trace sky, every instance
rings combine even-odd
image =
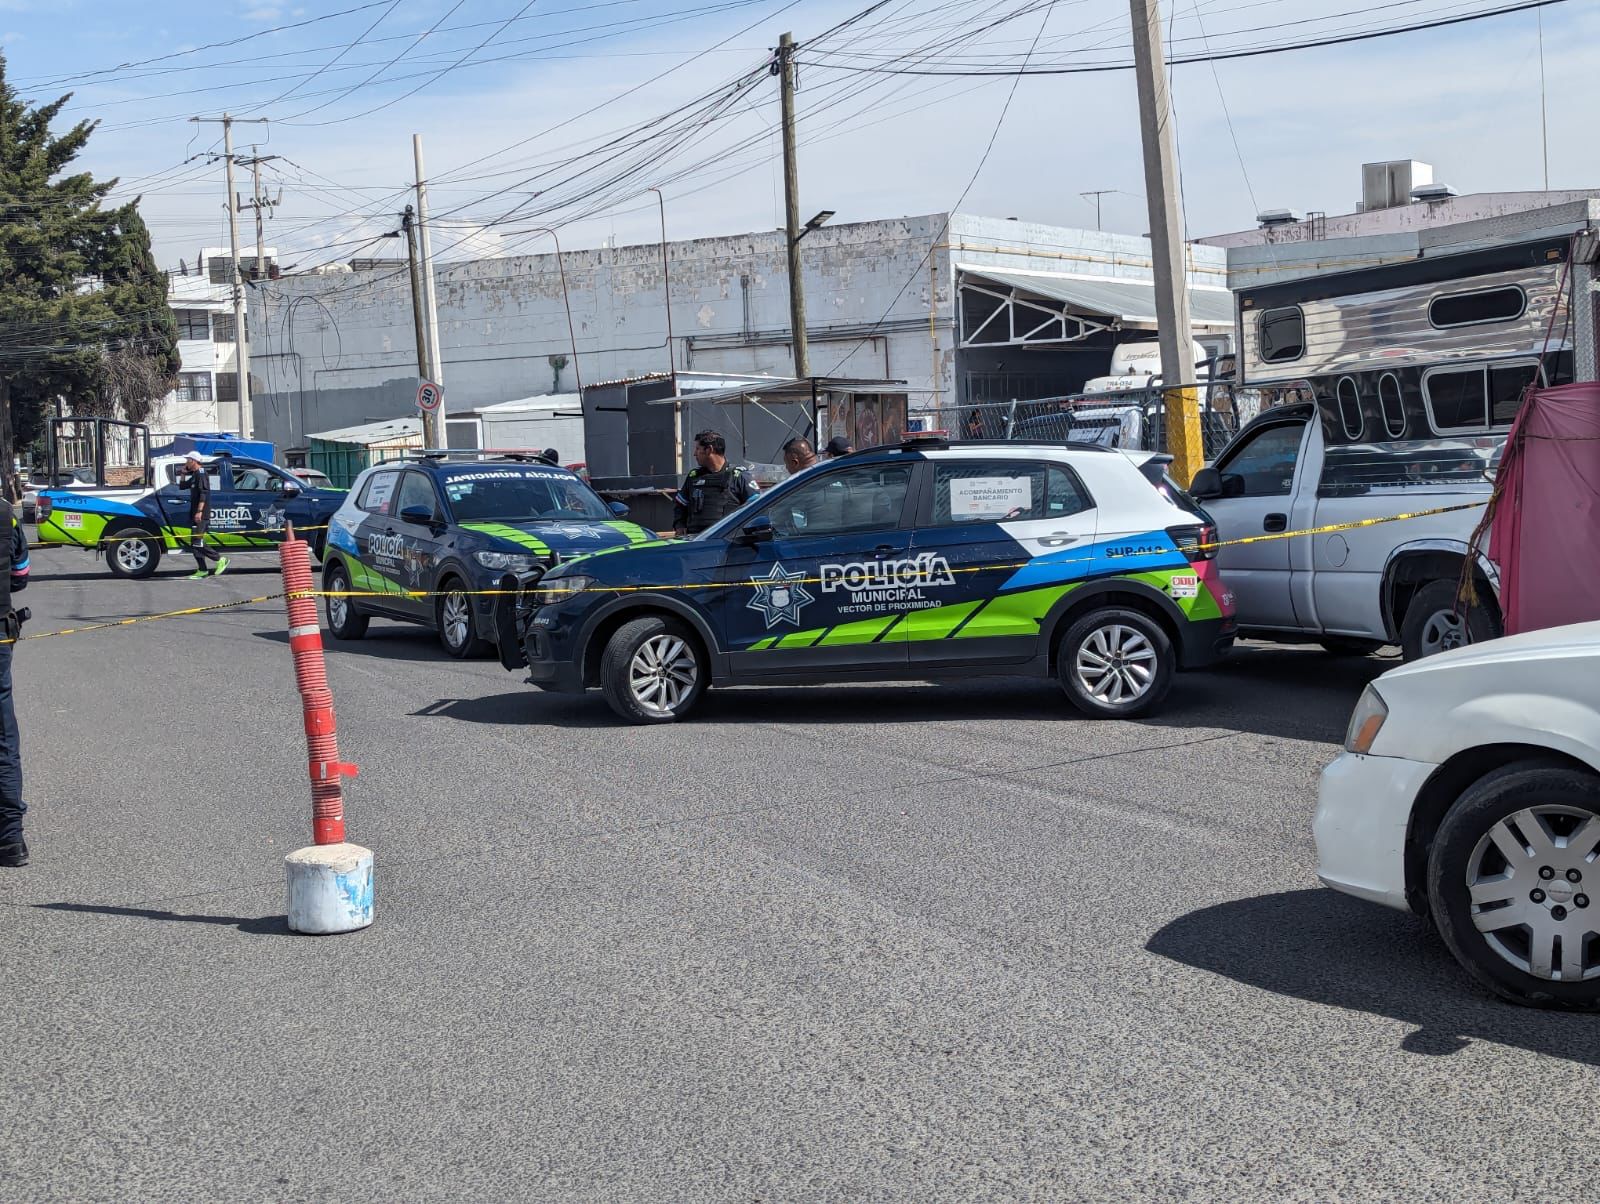
[[[802,217],[829,208],[840,223],[950,210],[1093,228],[1099,198],[1104,229],[1139,235],[1147,229],[1134,79],[1131,70],[1027,76],[904,74],[907,65],[940,71],[1129,61],[1125,0],[890,0],[842,31],[831,32],[872,0],[326,0],[177,0],[137,7],[120,0],[0,0],[0,34],[10,86],[37,103],[73,92],[65,117],[100,121],[82,163],[101,177],[119,177],[118,200],[137,194],[164,268],[227,242],[219,125],[188,120],[225,111],[270,122],[236,125],[236,150],[258,147],[272,208],[266,236],[285,267],[302,269],[354,255],[394,257],[404,245],[378,236],[396,228],[413,174],[411,135],[422,134],[441,258],[549,250],[554,226],[565,248],[654,240],[659,232],[658,184],[670,238],[742,233],[782,224],[777,82],[764,68],[780,33],[791,30],[801,46],[798,103]],[[1586,128],[1585,52],[1600,32],[1596,0],[1570,0],[1541,9],[1360,42],[1172,68],[1187,233],[1194,237],[1251,227],[1261,209],[1352,211],[1364,161],[1416,157],[1459,192],[1532,190],[1550,188],[1600,187],[1600,144]],[[1487,0],[1182,0],[1165,10],[1174,57],[1450,18],[1498,7]]]

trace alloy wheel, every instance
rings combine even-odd
[[[1591,900],[1590,892],[1600,886],[1600,816],[1574,806],[1542,805],[1518,811],[1495,823],[1475,846],[1465,874],[1472,921],[1491,950],[1518,969],[1544,980],[1573,982],[1600,977],[1600,895]]]
[[[123,538],[116,546],[114,553],[119,569],[128,574],[137,574],[148,565],[151,551],[143,539],[133,538]]]
[[[661,634],[645,640],[634,653],[629,668],[629,689],[639,706],[656,716],[671,716],[690,697],[698,681],[699,668],[694,654],[685,640],[675,635]]]
[[[1148,638],[1134,627],[1113,623],[1095,629],[1079,645],[1074,658],[1074,671],[1083,689],[1097,701],[1114,705],[1135,701],[1150,690],[1155,680],[1157,653]]]
[[[1424,625],[1421,640],[1421,651],[1424,656],[1460,648],[1471,641],[1464,615],[1452,610],[1442,610],[1432,614]]]
[[[452,648],[462,648],[470,638],[471,622],[470,606],[466,595],[459,590],[452,590],[444,597],[442,609],[442,623],[445,639]]]

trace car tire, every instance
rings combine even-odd
[[[1323,650],[1330,655],[1337,656],[1362,657],[1374,654],[1385,645],[1380,641],[1349,637],[1329,636],[1318,641]]]
[[[1524,1005],[1600,1011],[1600,860],[1593,860],[1591,846],[1600,845],[1600,776],[1554,762],[1523,761],[1490,774],[1466,790],[1447,813],[1431,846],[1427,867],[1427,890],[1434,924],[1453,955],[1476,980],[1502,998]],[[1579,954],[1572,960],[1570,942],[1576,942]]]
[[[435,602],[435,621],[441,644],[450,655],[458,659],[473,659],[485,655],[491,645],[476,636],[471,597],[461,579],[452,577],[444,579],[439,588],[440,592]]]
[[[326,620],[329,632],[336,639],[344,641],[358,640],[365,637],[371,619],[360,611],[354,598],[325,597]],[[342,593],[351,590],[349,571],[340,561],[334,560],[326,568],[324,575],[324,589],[330,593]]]
[[[1124,608],[1110,607],[1089,612],[1075,621],[1059,642],[1056,659],[1058,679],[1072,703],[1090,717],[1132,719],[1148,714],[1160,705],[1170,690],[1176,666],[1173,645],[1161,626],[1142,612]]]
[[[1410,601],[1401,622],[1401,645],[1404,662],[1410,662],[1451,648],[1498,638],[1501,633],[1499,624],[1492,611],[1480,600],[1468,607],[1464,616],[1457,612],[1456,602],[1458,583],[1450,580],[1434,580],[1418,590]]]
[[[312,554],[316,559],[319,565],[326,562],[327,533],[325,530],[315,534],[310,542],[310,549]]]
[[[600,660],[600,681],[606,701],[618,716],[636,725],[675,722],[690,711],[706,689],[709,670],[697,641],[682,624],[662,616],[647,616],[627,622],[611,635]]]
[[[107,536],[106,556],[108,567],[114,576],[129,579],[144,579],[154,574],[161,558],[162,546],[159,538],[140,528],[123,526]]]

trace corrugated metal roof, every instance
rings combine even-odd
[[[313,439],[348,443],[364,446],[400,441],[412,437],[421,438],[423,431],[421,418],[400,418],[380,421],[318,433],[311,433],[309,437]]]
[[[451,418],[465,417],[471,415],[506,415],[521,412],[538,412],[558,409],[576,411],[581,408],[581,395],[576,393],[562,393],[534,396],[481,406],[473,410],[450,414]]]
[[[1136,323],[1154,326],[1156,319],[1155,286],[1149,281],[1078,277],[1066,274],[1009,272],[992,268],[957,265],[966,277],[979,277],[989,282],[1060,302],[1087,313],[1111,318],[1124,323]],[[1230,328],[1234,325],[1233,293],[1223,288],[1190,287],[1188,291],[1192,324]]]

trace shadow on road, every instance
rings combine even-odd
[[[1320,888],[1244,899],[1192,912],[1170,923],[1151,938],[1146,947],[1160,956],[1280,995],[1389,1017],[1418,1027],[1399,1043],[1406,1052],[1434,1056],[1457,1053],[1473,1039],[1486,1040],[1593,1066],[1600,1066],[1595,1017],[1519,1008],[1481,992],[1419,918]]]
[[[85,913],[222,926],[231,926],[243,933],[254,935],[293,935],[284,916],[268,916],[256,918],[233,917],[177,913],[166,910],[58,902],[35,905],[37,909],[76,913]]]
[[[330,654],[364,656],[383,660],[421,662],[444,662],[454,660],[439,644],[437,635],[423,628],[397,624],[393,627],[375,628],[360,640],[337,640],[324,629],[323,634],[324,650]],[[251,632],[258,638],[286,645],[289,637],[285,630]]]

